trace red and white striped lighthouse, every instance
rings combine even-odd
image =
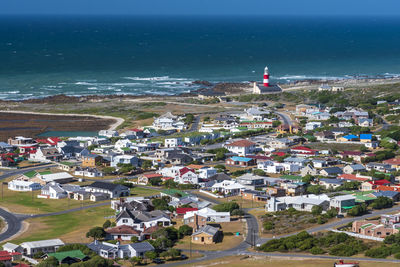
[[[269,71],[267,65],[264,70],[264,75],[263,84],[265,87],[269,87]]]

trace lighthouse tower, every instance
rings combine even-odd
[[[267,65],[264,70],[263,84],[265,87],[269,87],[269,71]]]

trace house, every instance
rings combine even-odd
[[[183,138],[178,137],[176,138],[166,138],[164,141],[164,146],[168,148],[170,148],[182,146],[184,145],[184,143],[182,139]]]
[[[178,209],[177,207],[174,213],[174,214],[176,218],[182,218],[183,220],[184,215],[188,212],[192,211],[196,211],[199,209],[197,208],[192,208],[184,207],[186,208],[179,207]]]
[[[102,157],[100,155],[94,154],[89,154],[82,157],[82,167],[95,167],[99,165],[101,165],[102,161]]]
[[[370,180],[372,180],[372,177],[368,176],[363,176],[359,174],[353,175],[355,174],[342,174],[337,177],[339,179],[343,179],[349,181],[355,181],[362,182]]]
[[[223,146],[231,152],[239,155],[240,156],[246,156],[247,154],[251,154],[255,152],[256,148],[256,143],[250,141],[243,139],[245,140],[242,140],[236,141],[225,145]]]
[[[317,128],[322,127],[322,122],[308,122],[307,124],[306,122],[305,129],[307,131],[312,131],[316,129]]]
[[[68,158],[66,159],[73,158],[80,158],[89,154],[90,154],[90,151],[86,148],[81,146],[77,146],[67,145],[59,148],[58,147],[59,152],[63,155],[63,158]]]
[[[343,168],[343,173],[348,174],[363,172],[366,170],[364,166],[361,164],[350,164],[352,165],[348,165]]]
[[[92,168],[88,167],[84,168],[78,166],[75,170],[74,173],[74,175],[86,177],[102,177],[103,175],[103,173],[96,168]]]
[[[380,191],[376,192],[372,192],[371,194],[377,198],[380,197],[386,197],[394,201],[394,202],[398,202],[400,199],[400,192],[398,191]]]
[[[327,176],[336,177],[338,175],[342,174],[343,172],[341,168],[339,167],[327,167],[329,168],[325,168],[321,170],[319,174],[323,176]]]
[[[97,181],[85,187],[86,191],[94,193],[102,193],[107,194],[112,198],[121,197],[130,195],[130,189],[124,185],[111,183]]]
[[[23,249],[23,254],[28,256],[32,256],[36,253],[38,252],[42,252],[46,254],[55,252],[59,249],[58,248],[65,245],[65,243],[59,239],[49,239],[51,240],[46,240],[27,242],[21,243],[20,245]]]
[[[243,167],[247,167],[256,165],[256,163],[254,159],[245,157],[236,156],[226,159],[225,164],[231,166]]]
[[[360,142],[367,143],[373,142],[372,141],[372,134],[360,134]]]
[[[375,170],[380,172],[384,172],[387,173],[395,171],[395,170],[390,164],[380,163],[373,162],[369,162],[365,167],[367,171]]]
[[[159,171],[159,173],[163,175],[165,177],[170,177],[174,178],[174,181],[180,183],[185,184],[183,183],[194,184],[198,184],[198,176],[193,169],[187,168],[188,167],[176,166],[171,166],[173,167],[164,168]]]
[[[79,186],[75,185],[61,185],[58,183],[54,182],[50,182],[42,187],[41,192],[41,194],[37,196],[38,198],[57,199],[61,199],[69,197],[69,194],[72,194],[83,189]]]
[[[48,162],[53,161],[59,161],[62,157],[62,155],[56,148],[52,147],[39,147],[36,151],[36,153],[33,153],[29,155],[30,159],[34,161]]]
[[[269,197],[269,195],[264,191],[262,191],[245,189],[241,191],[242,200],[243,199],[258,202],[266,202]]]
[[[264,177],[259,176],[248,173],[244,174],[245,175],[240,176],[236,179],[238,183],[242,185],[246,188],[248,189],[255,190],[257,189],[265,186]]]
[[[116,218],[116,222],[117,226],[125,225],[133,227],[136,230],[143,231],[148,228],[155,226],[161,226],[166,227],[171,225],[171,220],[169,215],[163,211],[157,210],[146,212],[148,211],[133,211],[125,209],[118,214]]]
[[[98,133],[99,136],[104,137],[110,138],[114,137],[118,137],[119,135],[117,131],[113,130],[100,130]]]
[[[356,199],[354,196],[350,195],[344,195],[340,196],[336,196],[331,198],[330,201],[330,208],[335,208],[338,212],[339,213],[344,213],[356,205],[355,201]]]
[[[81,250],[73,250],[69,251],[65,251],[61,252],[49,253],[45,256],[50,257],[54,257],[58,260],[59,264],[68,264],[68,265],[79,262],[85,261],[89,259],[89,257],[84,254],[83,254]]]
[[[400,170],[400,158],[391,158],[393,159],[389,159],[382,162],[385,164],[387,164],[391,165],[391,167],[397,170]]]
[[[218,223],[223,222],[230,222],[230,212],[218,212],[212,209],[208,208],[204,208],[196,211],[191,211],[187,212],[184,216],[184,224],[188,225],[194,229],[198,229],[203,226],[210,222],[214,222]]]
[[[61,184],[71,182],[75,180],[75,177],[66,172],[51,173],[47,174],[45,171],[44,174],[40,173],[39,172],[38,178],[45,183],[56,182]]]
[[[373,125],[373,119],[364,118],[360,118],[358,121],[358,126],[365,127],[372,127]]]
[[[338,187],[343,185],[344,181],[341,179],[332,179],[322,178],[320,179],[319,180],[319,185],[323,186],[327,189],[336,189]]]
[[[40,190],[42,186],[38,183],[34,182],[21,180],[16,179],[9,182],[8,183],[8,189],[12,191],[20,191],[27,192],[31,191]]]
[[[12,262],[22,260],[22,254],[18,252],[10,252],[3,250],[5,251],[0,251],[0,262],[2,265],[3,266],[9,267],[13,266]]]
[[[338,137],[337,140],[339,142],[357,141],[359,140],[359,137],[355,135],[351,134],[347,135],[341,137]]]
[[[135,210],[142,211],[149,211],[154,210],[154,208],[151,200],[143,197],[128,197],[126,198],[120,198],[119,200],[115,200],[111,201],[111,208],[117,211],[118,212],[120,212],[125,209],[132,211],[137,211]]]
[[[116,226],[112,228],[105,229],[106,235],[106,239],[116,240],[125,241],[130,241],[132,237],[137,237],[140,242],[142,239],[141,231],[137,230],[133,227],[128,225],[119,225],[121,226]]]
[[[4,250],[10,252],[17,252],[21,253],[23,252],[23,248],[19,245],[14,244],[9,242],[8,242],[4,244],[3,247]]]
[[[86,246],[100,256],[104,258],[111,259],[122,258],[126,258],[139,257],[144,258],[146,252],[150,251],[154,251],[154,247],[150,243],[146,242],[135,243],[124,245],[119,244],[121,243],[113,244],[105,242],[100,242],[96,240]]]
[[[268,201],[265,207],[267,212],[274,212],[284,210],[291,207],[297,210],[311,212],[314,206],[320,206],[324,210],[328,210],[330,198],[326,194],[318,195],[314,195],[310,194],[310,195],[299,196],[275,197],[271,197]]]
[[[304,146],[298,146],[296,147],[290,149],[290,150],[292,154],[295,154],[300,157],[307,157],[314,156],[318,155],[318,151]]]
[[[379,238],[386,238],[384,237],[394,234],[396,234],[400,231],[392,225],[387,225],[383,224],[378,220],[362,220],[358,221],[354,221],[352,225],[352,232],[367,236],[369,236]]]
[[[209,167],[203,166],[202,168],[198,169],[198,177],[202,179],[208,179],[208,178],[217,174],[217,170],[213,167]]]
[[[192,243],[197,244],[204,244],[202,245],[210,244],[214,244],[218,241],[218,237],[219,229],[214,227],[210,225],[206,225],[196,230],[192,235]]]
[[[226,180],[224,181],[215,183],[211,188],[212,188],[213,192],[219,192],[225,195],[233,196],[235,195],[239,195],[241,190],[245,189],[245,186],[235,181],[231,180]]]
[[[112,167],[118,167],[120,163],[121,164],[127,164],[132,166],[137,167],[140,165],[138,157],[131,155],[118,155],[114,157],[113,157],[111,162],[110,165]]]
[[[176,130],[180,131],[185,129],[186,127],[185,123],[179,118],[171,113],[167,112],[154,120],[152,127],[157,130]]]
[[[142,184],[144,185],[149,184],[150,180],[153,179],[160,179],[164,176],[162,174],[154,173],[149,173],[147,174],[143,174],[138,177],[138,184]]]
[[[300,170],[300,175],[303,177],[307,175],[311,175],[313,176],[318,175],[319,171],[312,166],[313,165],[308,164],[308,165]]]

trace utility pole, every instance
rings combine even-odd
[[[192,258],[192,237],[190,237],[190,258]]]

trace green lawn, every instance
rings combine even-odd
[[[82,205],[82,202],[80,201],[64,199],[40,199],[36,196],[41,193],[38,191],[33,193],[29,192],[17,192],[9,190],[5,188],[3,190],[3,195],[0,199],[0,206],[4,207],[8,209],[13,212],[19,213],[30,214],[37,214],[55,212],[69,209],[79,207]],[[84,205],[90,205],[95,203],[88,200],[84,200]]]
[[[113,215],[116,213],[108,206],[104,207],[99,207],[66,214],[40,218],[30,219],[28,220],[29,226],[27,230],[20,236],[12,241],[13,242],[18,244],[22,242],[58,238],[67,243],[74,242],[90,242],[91,240],[86,238],[86,232],[91,228],[97,226],[102,226],[107,216]]]
[[[131,195],[136,196],[149,196],[153,195],[160,194],[160,191],[146,188],[140,187],[135,187],[131,189]]]

